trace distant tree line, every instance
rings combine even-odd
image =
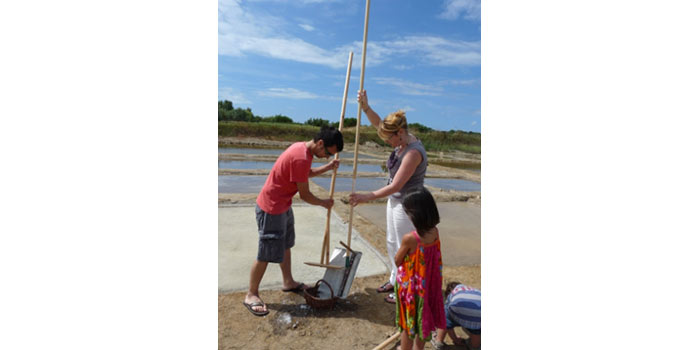
[[[218,101],[218,121],[234,121],[257,122],[287,123],[294,123],[291,118],[280,114],[267,117],[262,117],[254,115],[250,108],[242,109],[244,108],[234,108],[232,102],[227,100],[222,101]]]
[[[250,108],[235,108],[230,100],[218,100],[218,121],[232,121],[259,122],[278,123],[293,124],[310,125],[319,127],[324,126],[328,126],[339,127],[339,122],[331,122],[325,119],[319,118],[310,118],[303,123],[296,123],[289,117],[279,114],[273,116],[263,117],[254,115]],[[419,123],[408,123],[409,130],[424,133],[435,131],[431,128]],[[344,118],[344,123],[343,128],[354,127],[357,125],[357,118]],[[459,130],[451,130],[447,133],[461,133],[474,134],[471,131],[467,132]]]

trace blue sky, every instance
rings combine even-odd
[[[234,107],[251,108],[254,114],[261,116],[280,114],[288,116],[298,123],[312,118],[321,118],[333,121],[339,121],[349,51],[354,53],[345,117],[357,117],[356,93],[359,89],[365,9],[365,0],[218,0],[218,100],[232,100]],[[382,117],[398,109],[406,110],[409,123],[417,122],[438,130],[460,130],[481,132],[481,12],[479,0],[403,0],[375,0],[371,1],[364,84],[372,107]],[[367,126],[368,122],[363,114],[362,124]]]

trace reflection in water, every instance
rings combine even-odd
[[[268,176],[251,176],[229,175],[220,175],[218,178],[218,193],[259,193],[263,186]]]
[[[267,176],[261,175],[248,176],[240,175],[220,175],[218,178],[218,193],[258,193],[262,188],[266,180]],[[480,184],[475,182],[458,179],[445,179],[425,178],[425,184],[429,186],[441,188],[447,190],[454,190],[470,192],[473,191],[480,191]],[[380,188],[386,185],[388,179],[377,177],[358,177],[356,180],[355,191],[372,191]],[[348,192],[352,190],[352,178],[338,177],[335,184],[335,191],[340,192]],[[329,191],[330,188],[331,177],[316,177],[310,180]]]
[[[387,184],[387,178],[371,177],[356,177],[355,191],[370,191],[375,190],[384,186]],[[352,178],[342,177],[337,177],[335,184],[335,192],[348,192],[352,190]],[[331,177],[316,177],[311,180],[328,191],[330,189]]]
[[[270,170],[274,163],[270,162],[241,161],[218,160],[218,169],[260,169]]]
[[[480,191],[480,184],[475,182],[459,179],[446,179],[426,178],[424,181],[425,185],[441,188],[447,190],[453,190],[469,192],[474,191]],[[387,178],[371,177],[372,178],[362,177],[357,177],[356,182],[355,191],[371,191],[379,189],[387,184]],[[335,191],[344,192],[348,192],[352,190],[352,178],[341,177],[336,179]],[[326,189],[330,189],[330,178],[322,177],[317,178],[313,178],[312,181]]]
[[[218,160],[218,169],[261,169],[268,170],[272,169],[273,162],[240,161],[239,161]],[[382,166],[369,164],[358,164],[358,172],[382,172]],[[341,164],[338,171],[343,172],[353,172],[353,166],[349,164]],[[325,163],[313,163],[312,167],[317,167],[327,164]]]

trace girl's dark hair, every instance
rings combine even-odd
[[[333,127],[329,126],[322,126],[320,130],[316,135],[313,140],[315,142],[319,140],[324,140],[324,147],[330,147],[335,145],[338,153],[342,151],[344,145],[342,133],[338,130]]]
[[[436,226],[440,222],[439,213],[434,199],[431,193],[426,188],[423,187],[406,194],[403,199],[402,203],[404,210],[410,218],[413,224],[416,228],[417,233],[421,236]]]
[[[447,297],[457,285],[462,284],[459,282],[454,282],[454,281],[448,283],[444,292],[444,298],[446,299]]]

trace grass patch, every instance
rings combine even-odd
[[[218,133],[220,137],[255,137],[269,140],[297,142],[311,140],[320,128],[316,126],[298,124],[255,122],[223,121],[219,123]],[[421,140],[427,151],[452,151],[457,150],[469,153],[480,154],[480,133],[471,133],[460,131],[453,131],[447,132],[439,131],[418,132],[410,129],[408,130]],[[360,143],[370,141],[386,148],[391,149],[378,135],[374,127],[368,125],[360,127]],[[354,143],[356,127],[350,127],[343,130],[343,137],[345,144]]]

